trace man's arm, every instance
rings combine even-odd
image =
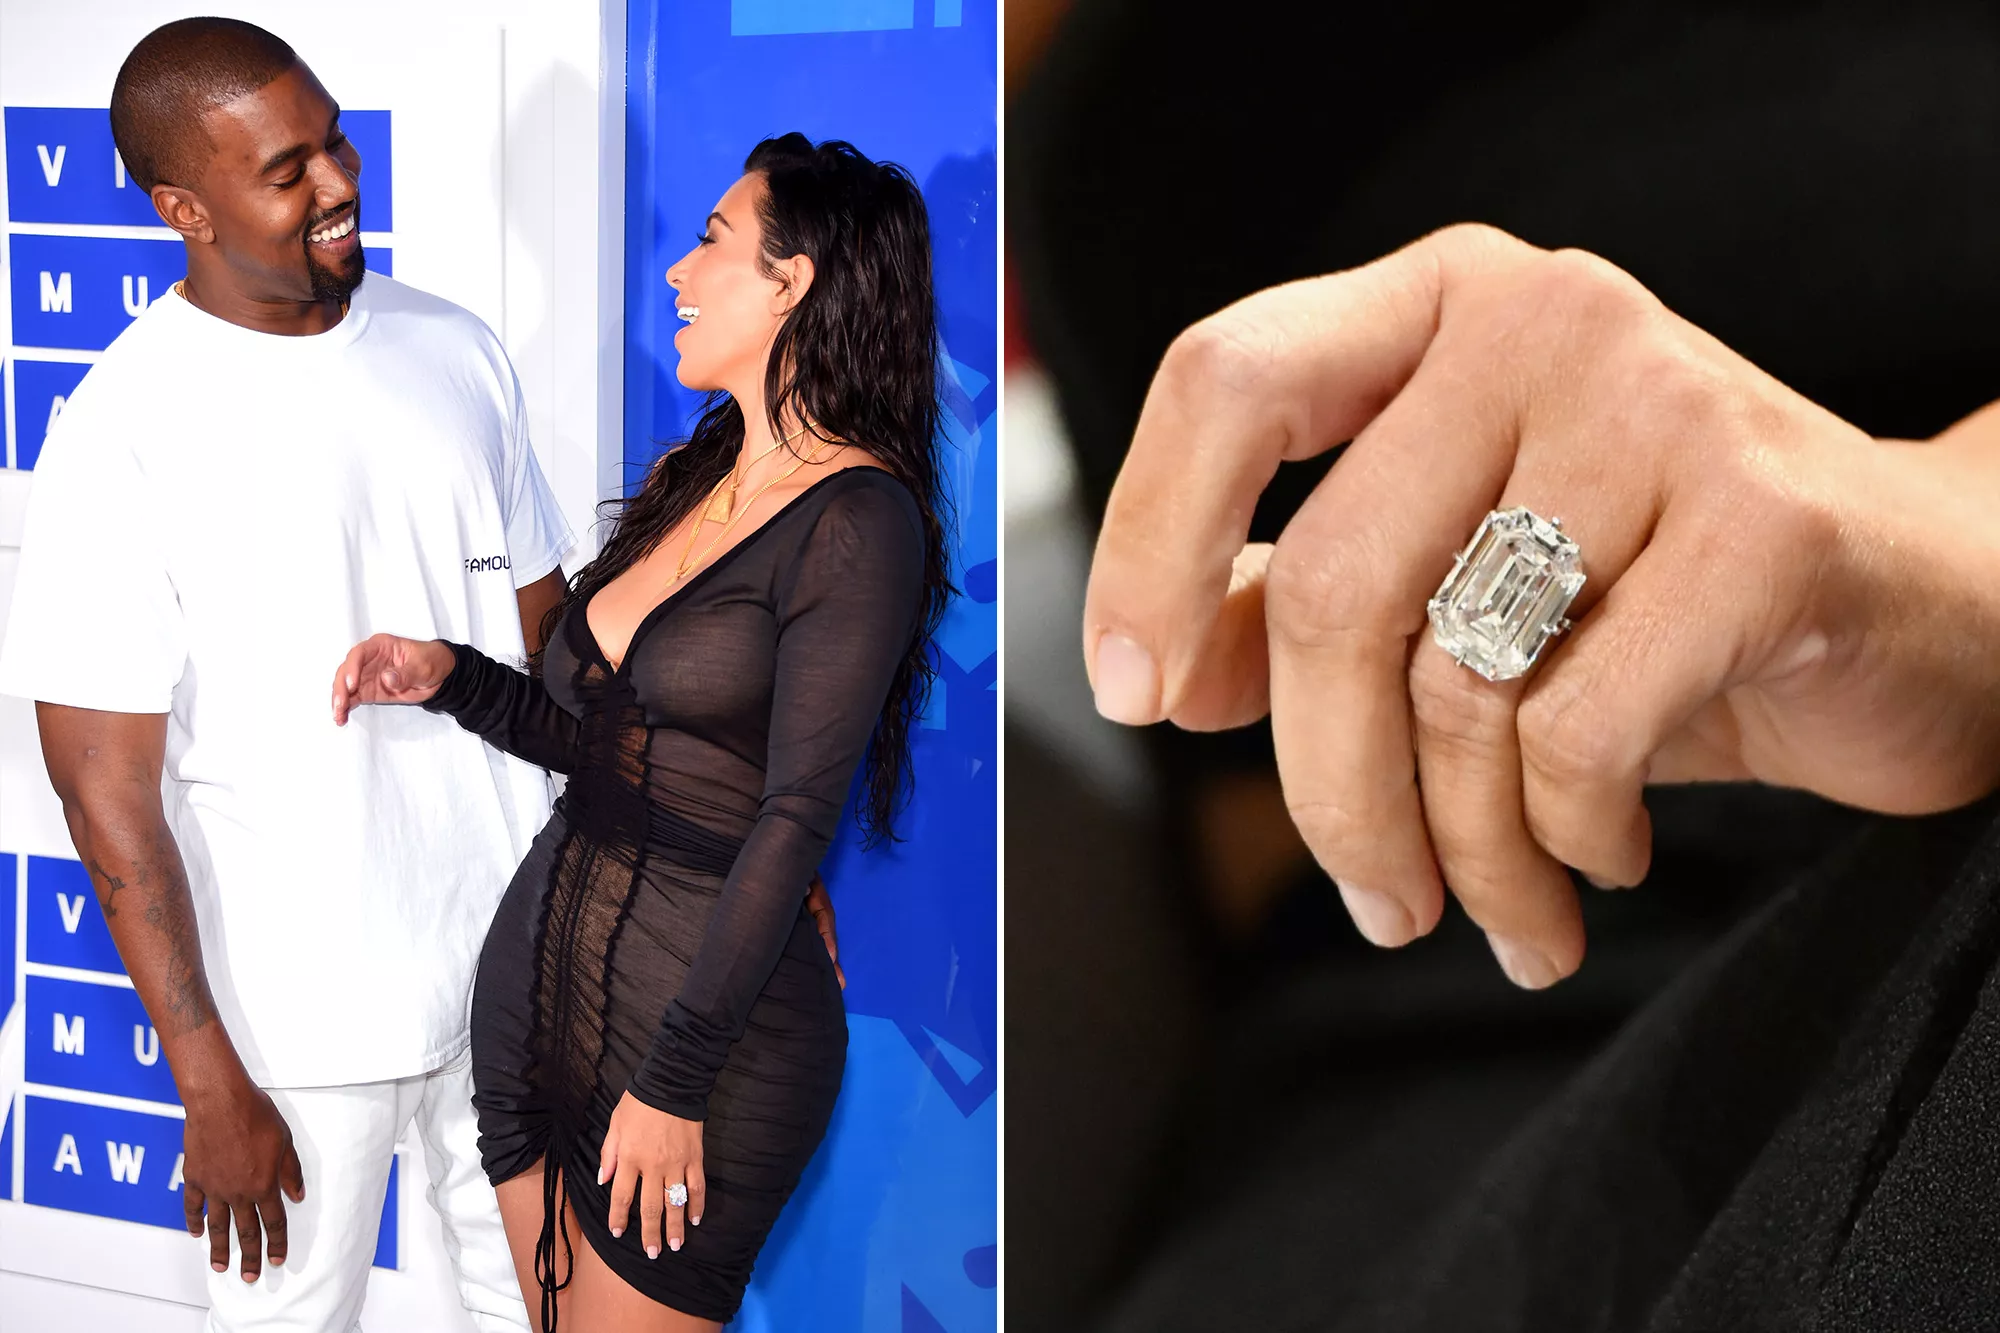
[[[543,621],[550,610],[560,604],[567,587],[562,571],[558,568],[541,578],[517,590],[517,599],[523,632],[528,652],[532,654],[540,650]]]
[[[77,851],[89,873],[118,953],[156,1030],[186,1111],[184,1204],[190,1233],[201,1235],[206,1203],[212,1266],[226,1272],[232,1216],[241,1246],[243,1278],[252,1282],[261,1271],[266,1236],[272,1265],[284,1263],[288,1234],[280,1188],[297,1202],[303,1198],[302,1170],[287,1127],[266,1094],[252,1083],[218,1016],[203,965],[196,921],[181,855],[165,820],[160,794],[167,715],[117,713],[37,703],[37,716],[45,762]]]

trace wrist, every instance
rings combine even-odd
[[[255,1086],[241,1060],[219,1022],[212,1021],[196,1032],[183,1035],[166,1052],[180,1102],[191,1110],[235,1101]]]

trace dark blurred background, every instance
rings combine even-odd
[[[1990,400],[1999,359],[2000,20],[1988,4],[1554,4],[1484,12],[1459,5],[1227,5],[1180,0],[1008,0],[1006,33],[1008,289],[1006,833],[1007,1307],[1009,1328],[1240,1328],[1246,1288],[1276,1303],[1266,1326],[1311,1326],[1398,1252],[1504,1137],[1700,951],[1857,821],[1854,814],[1795,793],[1732,786],[1648,792],[1657,835],[1654,874],[1634,893],[1583,891],[1591,951],[1579,975],[1542,995],[1514,991],[1455,907],[1435,936],[1390,954],[1366,946],[1288,823],[1263,726],[1217,736],[1117,729],[1095,718],[1080,660],[1081,588],[1102,507],[1160,353],[1185,325],[1264,285],[1360,264],[1452,221],[1484,220],[1545,246],[1582,246],[1620,263],[1680,312],[1802,392],[1881,437],[1925,438]],[[1251,539],[1271,540],[1334,456],[1284,467],[1258,512]]]

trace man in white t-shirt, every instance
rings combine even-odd
[[[470,982],[492,910],[548,811],[548,778],[422,709],[372,709],[342,729],[331,722],[330,675],[352,645],[378,631],[459,640],[516,660],[563,588],[558,562],[572,538],[531,453],[521,395],[500,341],[461,308],[362,269],[358,156],[340,131],[338,107],[287,45],[252,25],[202,18],[164,26],[134,48],[113,90],[112,127],[126,167],[187,245],[186,285],[159,298],[112,344],[65,406],[37,466],[0,668],[0,691],[37,700],[43,750],[75,843],[184,1100],[187,1225],[210,1240],[212,1329],[353,1329],[362,1303],[394,1142],[414,1118],[465,1307],[480,1330],[529,1327],[496,1206],[478,1159],[466,1053]]]

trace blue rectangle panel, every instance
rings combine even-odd
[[[14,391],[11,403],[15,427],[15,450],[14,467],[29,471],[35,466],[50,427],[66,401],[90,369],[89,364],[16,359],[14,363]]]
[[[16,222],[163,226],[147,192],[122,171],[112,139],[108,111],[102,108],[6,107],[5,112],[9,215]]]
[[[102,350],[150,303],[185,274],[185,250],[179,240],[28,235],[16,233],[11,239],[13,335],[15,346]]]
[[[731,0],[731,36],[748,36],[892,30],[914,28],[915,0]]]
[[[27,1096],[25,1104],[22,1198],[31,1204],[178,1229],[185,1227],[181,1183],[177,1178],[185,1126],[180,1118]]]
[[[168,1064],[162,1056],[158,1036],[134,989],[116,985],[33,976],[27,978],[24,1036],[24,1075],[29,1083],[169,1103],[177,1102],[177,1092]]]
[[[121,974],[124,969],[82,863],[72,859],[29,856],[26,891],[28,898],[26,956],[29,962]]]
[[[108,112],[101,108],[6,107],[5,112],[9,214],[14,222],[96,225],[163,225],[148,193],[122,171],[111,134]],[[363,221],[371,231],[393,230],[391,113],[383,110],[349,110],[342,113],[341,126],[362,157],[366,208]]]

